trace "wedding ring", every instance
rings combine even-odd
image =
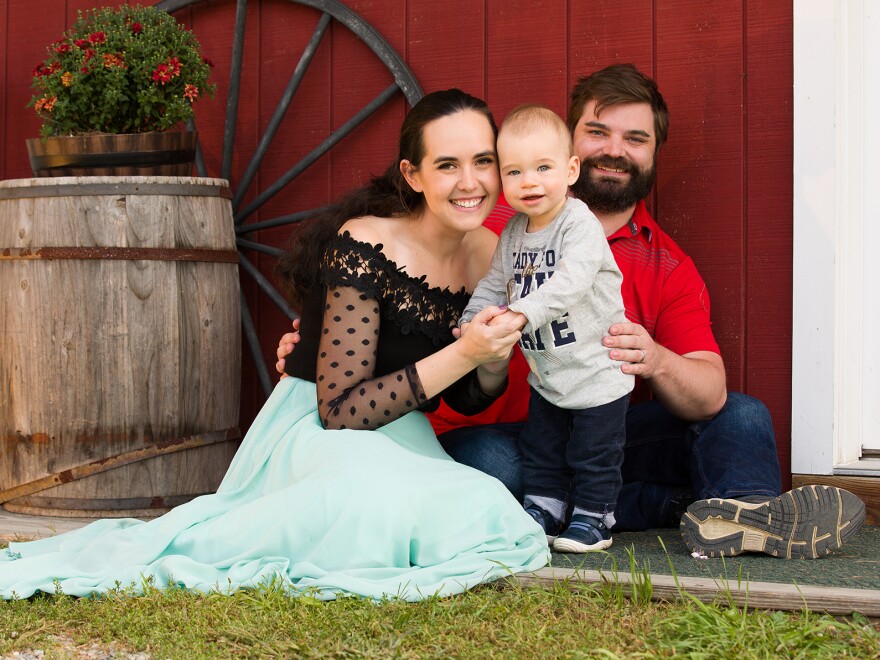
[[[646,352],[642,349],[636,349],[641,353],[641,357],[639,361],[637,362],[642,363],[645,361],[646,357]]]

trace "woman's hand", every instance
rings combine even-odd
[[[513,347],[521,338],[521,330],[526,322],[524,315],[507,311],[506,306],[491,306],[481,311],[473,317],[471,322],[463,325],[459,341],[461,350],[473,362],[474,366],[483,366],[490,372],[506,372],[506,365],[510,358]]]
[[[276,365],[276,371],[281,374],[280,379],[284,379],[287,375],[284,371],[286,359],[293,351],[296,343],[300,342],[300,335],[299,331],[300,319],[296,319],[292,322],[293,332],[285,333],[280,339],[276,353],[277,360]]]

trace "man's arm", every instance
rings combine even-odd
[[[276,353],[277,362],[276,363],[276,371],[281,374],[280,380],[288,376],[284,371],[285,363],[286,358],[293,352],[296,343],[300,342],[300,336],[299,329],[300,319],[298,318],[292,322],[293,332],[286,333],[281,337]]]
[[[647,380],[655,396],[670,412],[685,420],[698,421],[710,418],[718,413],[726,401],[726,378],[722,357],[712,351],[695,351],[680,356],[657,343],[640,324],[621,323],[611,326],[609,333],[603,340],[603,344],[610,349],[610,358],[626,363],[620,367],[623,372]]]

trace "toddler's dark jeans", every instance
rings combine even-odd
[[[522,457],[523,490],[526,495],[550,497],[591,513],[609,513],[614,511],[622,482],[621,473],[626,435],[626,417],[629,395],[599,406],[574,410],[560,408],[546,401],[533,387],[530,394],[529,416],[519,440]]]

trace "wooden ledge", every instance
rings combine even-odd
[[[872,477],[792,474],[792,488],[807,485],[818,485],[835,486],[849,491],[861,498],[866,504],[866,515],[865,524],[880,526],[880,477]]]
[[[880,617],[880,591],[872,590],[745,581],[738,583],[706,578],[651,574],[652,600],[661,601],[681,600],[681,589],[703,602],[725,601],[729,598],[738,605],[758,609],[792,611],[799,611],[805,608],[815,612],[824,612],[834,615],[849,615],[856,611],[870,618]],[[515,575],[516,579],[523,585],[546,587],[563,580],[574,591],[592,589],[601,584],[612,584],[616,580],[624,595],[629,596],[633,593],[633,579],[630,574],[605,572],[597,571],[547,567],[531,573]]]

